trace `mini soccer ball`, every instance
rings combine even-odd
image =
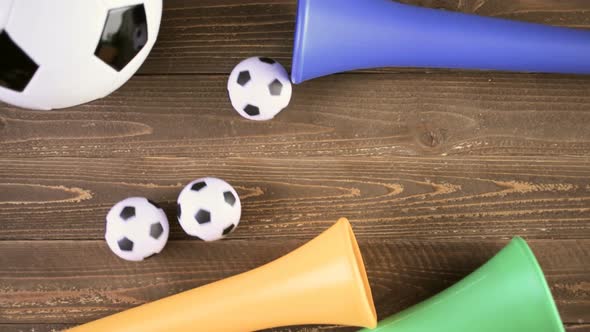
[[[252,57],[241,62],[235,67],[230,75],[228,82],[228,87],[229,95],[233,108],[242,116],[248,119],[261,121],[271,119],[289,105],[292,92],[292,88],[289,76],[284,67],[273,59],[262,57]]]
[[[119,202],[111,208],[106,218],[106,229],[105,238],[110,249],[119,257],[131,261],[140,261],[153,255],[160,253],[165,246],[167,242],[169,234],[169,225],[168,220],[163,210],[153,202],[143,197],[131,197]]]
[[[0,100],[20,107],[45,110],[74,106],[104,97],[120,87],[137,71],[154,45],[159,29],[162,11],[162,0],[53,0],[49,1],[27,0],[0,0]]]
[[[223,238],[234,230],[237,226],[240,220],[241,212],[241,203],[238,194],[232,186],[220,179],[208,177],[196,180],[188,184],[181,192],[177,201],[177,217],[180,224],[186,233],[192,236],[197,237],[205,241],[214,241]]]

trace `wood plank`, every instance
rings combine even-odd
[[[147,61],[141,69],[142,74],[167,73],[227,73],[243,58],[260,55],[273,57],[288,67],[290,66],[296,13],[296,0],[262,0],[254,2],[245,2],[241,0],[165,0],[164,5],[163,21],[158,42]],[[590,19],[588,14],[590,3],[584,0],[521,0],[517,1],[495,0],[404,0],[405,3],[490,16],[507,18],[538,23],[586,28],[590,27]]]
[[[95,319],[131,307],[251,269],[293,250],[307,240],[286,241],[270,240],[266,241],[225,241],[214,243],[205,243],[198,241],[174,241],[158,256],[139,264],[125,262],[110,254],[103,241],[0,241],[0,288],[3,295],[0,299],[0,322],[15,324],[76,324]],[[401,240],[397,241],[360,241],[379,315],[383,317],[426,299],[459,280],[489,259],[505,244],[506,240],[490,241],[430,241]],[[530,242],[545,272],[564,322],[579,323],[590,320],[590,240],[538,240]]]
[[[227,96],[225,76],[164,76],[136,77],[112,96],[81,107],[60,111],[36,112],[0,105],[0,157],[133,157],[156,156],[213,158],[218,157],[268,157],[277,158],[341,156],[490,155],[588,155],[590,151],[590,133],[586,125],[590,120],[590,76],[517,75],[494,73],[479,73],[442,72],[428,75],[410,73],[382,75],[364,74],[331,76],[296,87],[291,105],[272,121],[260,123],[243,119],[232,109]]]
[[[7,332],[55,332],[62,331],[68,328],[76,326],[72,324],[0,324],[0,331]]]
[[[104,232],[104,216],[114,203],[128,196],[145,196],[161,204],[171,220],[171,238],[186,238],[175,220],[176,198],[184,184],[202,176],[215,176],[225,179],[234,185],[242,198],[243,213],[241,226],[231,235],[236,239],[304,238],[313,235],[342,216],[349,217],[357,226],[358,236],[362,238],[404,239],[503,238],[519,235],[535,238],[558,238],[563,239],[590,238],[590,158],[530,158],[520,157],[392,158],[366,160],[341,158],[303,159],[247,159],[235,158],[213,159],[182,158],[108,159],[78,158],[19,159],[0,159],[0,239],[102,239]]]

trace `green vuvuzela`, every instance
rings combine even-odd
[[[522,238],[516,237],[502,250],[483,266],[456,284],[435,296],[400,313],[381,321],[375,329],[363,329],[362,332],[501,332],[563,332],[564,328],[542,271],[532,251]]]

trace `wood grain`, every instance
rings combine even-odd
[[[0,255],[0,321],[7,323],[45,323],[49,324],[68,323],[80,323],[94,319],[254,268],[288,252],[305,242],[300,240],[224,241],[216,243],[205,243],[198,241],[173,241],[163,253],[141,264],[124,262],[110,254],[103,241],[6,241],[0,242],[0,252],[11,252],[11,255]],[[430,241],[401,240],[397,241],[360,241],[379,315],[383,317],[426,299],[459,280],[490,259],[507,241]],[[565,323],[576,323],[590,320],[589,282],[590,274],[589,240],[530,241],[546,275]]]
[[[590,122],[590,76],[520,75],[507,74],[446,72],[429,74],[406,73],[395,75],[358,74],[333,76],[311,81],[296,87],[291,105],[272,121],[260,123],[243,119],[232,109],[227,96],[225,76],[207,75],[136,77],[110,97],[72,109],[48,112],[34,112],[0,105],[0,155],[5,158],[70,157],[136,157],[152,156],[213,158],[218,157],[303,157],[350,156],[483,155],[588,155],[590,148],[590,133],[586,124]]]
[[[0,324],[0,331],[7,332],[55,332],[62,331],[68,328],[76,326],[72,324]]]
[[[247,57],[261,55],[274,58],[290,68],[296,12],[296,0],[262,0],[251,2],[240,0],[165,0],[164,5],[163,21],[158,42],[147,61],[141,70],[141,74],[198,73],[229,73],[235,64]],[[583,0],[520,0],[516,1],[500,0],[404,0],[405,3],[490,16],[507,18],[531,22],[583,28],[590,28],[590,2]]]
[[[586,158],[527,158],[521,157],[397,158],[391,157],[380,159],[246,159],[234,158],[212,159],[184,158],[104,159],[79,158],[0,159],[0,239],[102,239],[104,231],[104,216],[114,203],[128,196],[146,196],[164,206],[172,223],[171,238],[185,238],[174,219],[176,197],[185,184],[202,176],[215,176],[227,180],[236,187],[242,199],[243,211],[241,226],[231,236],[236,239],[302,238],[311,236],[344,215],[356,223],[359,238],[392,239],[508,238],[515,235],[549,239],[590,238],[590,160]]]

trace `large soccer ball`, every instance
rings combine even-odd
[[[20,107],[45,110],[74,106],[107,96],[125,83],[139,68],[154,45],[159,29],[162,11],[162,0],[0,0],[0,100]]]
[[[292,92],[292,87],[288,73],[281,64],[272,59],[264,57],[253,57],[240,62],[232,71],[229,77],[227,87],[231,103],[233,107],[241,116],[251,120],[269,120],[273,118],[280,112],[287,107],[290,101]]]
[[[163,210],[155,203],[143,197],[131,197],[119,202],[113,206],[107,215],[106,220],[106,227],[105,238],[110,249],[119,257],[131,261],[139,261],[152,256],[161,252],[167,242],[169,234],[169,225],[168,220]]]
[[[205,241],[214,241],[225,237],[235,229],[239,223],[241,215],[241,203],[238,195],[234,188],[226,182],[220,179],[208,177],[196,180],[191,182],[181,191],[177,201],[177,217],[181,226],[186,233]]]

